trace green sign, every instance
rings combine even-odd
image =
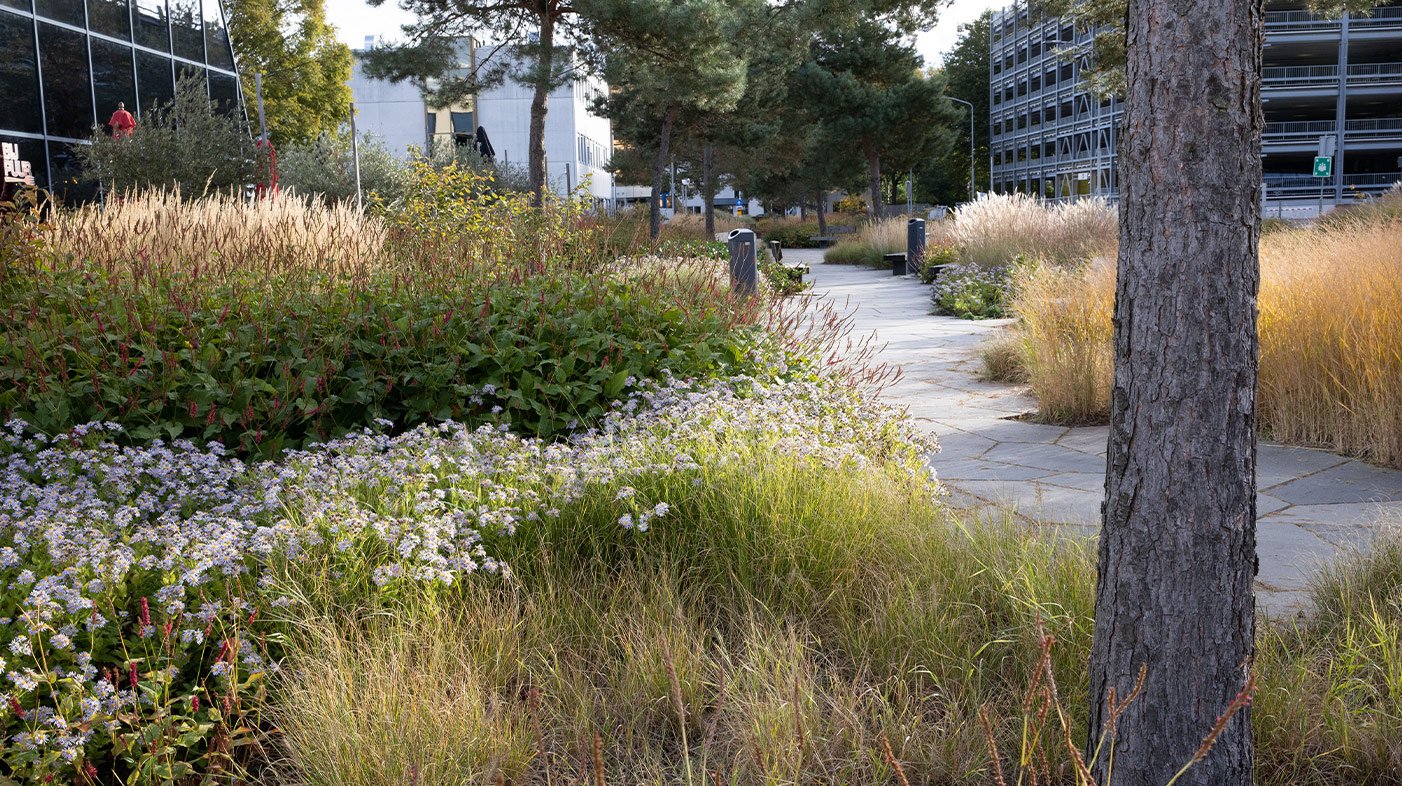
[[[1332,176],[1332,157],[1318,156],[1314,159],[1313,176],[1319,178],[1327,178]]]

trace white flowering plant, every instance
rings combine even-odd
[[[322,583],[371,599],[447,591],[473,574],[506,574],[493,548],[519,531],[585,510],[635,538],[665,522],[675,506],[716,467],[782,453],[838,470],[880,462],[935,490],[922,456],[934,447],[893,412],[844,386],[821,381],[775,382],[738,378],[719,382],[640,384],[595,427],[556,442],[515,435],[504,426],[426,425],[392,436],[389,423],[259,463],[245,463],[219,446],[156,440],[139,447],[122,443],[118,426],[96,423],[50,438],[12,420],[0,436],[0,686],[0,783],[43,782],[52,776],[83,782],[167,783],[232,774],[260,750],[260,709],[279,660],[289,605],[304,602],[298,587]]]

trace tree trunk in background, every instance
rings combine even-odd
[[[874,146],[864,143],[863,148],[868,165],[869,189],[871,202],[870,207],[872,216],[879,221],[883,216],[881,169],[879,155]]]
[[[1254,647],[1255,506],[1258,244],[1260,220],[1261,57],[1264,0],[1130,0],[1128,18],[1128,90],[1124,140],[1120,149],[1121,241],[1114,323],[1115,368],[1090,679],[1090,751],[1112,723],[1105,701],[1112,690],[1121,700],[1132,691],[1141,666],[1148,667],[1144,691],[1117,722],[1112,781],[1117,784],[1165,784],[1191,758],[1218,718],[1243,688]],[[1183,786],[1246,786],[1254,781],[1250,710],[1246,707],[1228,723],[1208,755],[1178,781]],[[1109,780],[1108,743],[1092,766],[1098,783]]]
[[[659,199],[668,165],[670,154],[671,133],[680,109],[676,104],[667,109],[659,136],[659,147],[657,157],[654,163],[651,204],[649,214],[650,239],[655,240],[660,238],[661,218],[661,209]],[[675,211],[675,195],[672,195],[674,209]]]
[[[815,193],[816,199],[816,211],[819,230],[818,234],[821,236],[827,236],[826,207],[825,202],[827,194],[820,190]]]
[[[799,202],[800,214],[800,222],[806,221],[807,217],[808,209],[807,202],[801,198]]]
[[[713,147],[708,143],[703,146],[702,186],[703,192],[703,201],[704,223],[707,241],[713,239],[715,235],[714,202],[715,188],[713,164]]]
[[[528,161],[528,172],[533,204],[538,207],[542,204],[546,185],[546,154],[544,137],[548,98],[550,92],[554,53],[553,43],[554,9],[550,0],[542,0],[539,16],[540,24],[537,60],[529,118]]]

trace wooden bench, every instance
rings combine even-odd
[[[829,228],[829,234],[817,236],[810,236],[809,240],[818,244],[818,248],[827,248],[839,240],[838,235],[854,234],[857,228],[849,226],[834,226]]]

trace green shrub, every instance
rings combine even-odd
[[[802,221],[787,217],[757,219],[756,231],[764,241],[777,241],[785,248],[815,248],[818,243],[811,238],[821,235],[816,220]]]
[[[827,249],[824,254],[824,263],[862,265],[873,267],[879,267],[883,265],[882,253],[880,249],[873,248],[860,243],[843,241]]]
[[[957,248],[950,246],[935,246],[926,248],[924,262],[920,275],[922,282],[926,284],[932,284],[941,271],[941,267],[959,264],[959,254]]]
[[[90,420],[120,423],[134,440],[183,437],[221,441],[233,449],[266,455],[351,431],[381,418],[403,427],[428,421],[503,422],[530,434],[551,435],[596,418],[623,391],[625,380],[653,378],[665,371],[687,378],[759,371],[748,353],[760,337],[745,325],[745,312],[707,279],[666,274],[626,279],[566,272],[545,276],[511,276],[439,290],[417,291],[385,273],[353,285],[327,278],[297,278],[259,288],[222,285],[192,294],[171,288],[133,290],[113,286],[102,276],[62,272],[15,282],[1,294],[0,325],[8,338],[0,347],[0,410],[53,435]]]
[[[255,146],[235,108],[211,107],[203,75],[179,79],[173,100],[144,115],[131,135],[120,139],[97,132],[88,144],[75,147],[85,178],[101,181],[119,193],[140,189],[176,187],[190,195],[240,188],[255,181],[263,155]]]

